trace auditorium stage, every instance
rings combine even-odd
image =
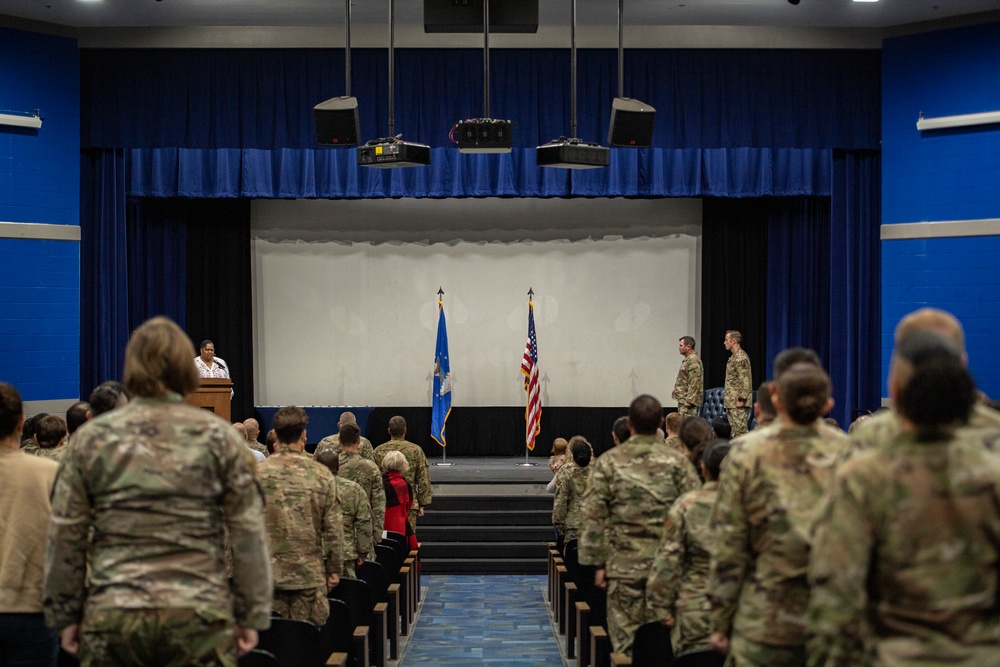
[[[482,495],[546,495],[545,486],[553,477],[547,465],[547,458],[532,457],[530,461],[537,464],[529,467],[523,466],[524,457],[448,457],[448,463],[455,464],[449,466],[433,465],[443,460],[439,457],[429,458],[432,489],[434,494],[463,495],[467,494]]]

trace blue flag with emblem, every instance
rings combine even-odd
[[[431,437],[443,447],[446,447],[446,422],[450,413],[452,400],[452,386],[445,314],[442,301],[439,301],[439,316],[433,378],[433,397],[431,431]]]

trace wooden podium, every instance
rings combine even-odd
[[[227,421],[231,421],[231,394],[233,386],[231,379],[227,378],[201,378],[201,384],[195,391],[187,396],[186,402],[194,406],[208,410]]]

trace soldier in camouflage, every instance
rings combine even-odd
[[[272,422],[277,438],[273,454],[258,465],[257,472],[266,497],[265,516],[274,582],[273,610],[282,617],[308,621],[320,628],[324,625],[329,614],[328,592],[338,584],[343,567],[344,539],[343,515],[338,500],[336,479],[326,467],[312,460],[304,451],[308,418],[304,410],[293,406],[280,408]]]
[[[897,341],[887,384],[895,406],[899,433],[857,454],[837,469],[814,549],[809,574],[813,589],[809,607],[809,666],[822,667],[877,665],[917,667],[928,665],[983,666],[997,663],[1000,634],[1000,570],[1000,463],[995,454],[1000,443],[1000,428],[970,426],[976,398],[974,385],[959,347],[939,335],[920,330]]]
[[[646,606],[646,584],[653,558],[661,536],[664,516],[677,497],[700,486],[700,481],[690,462],[679,454],[665,447],[655,434],[662,420],[662,407],[655,397],[641,394],[629,407],[628,422],[631,438],[601,455],[595,463],[584,497],[582,531],[579,540],[579,560],[581,564],[596,566],[595,585],[607,589],[608,630],[614,651],[630,656],[636,630],[644,623],[655,619]]]
[[[314,453],[314,457],[326,450],[332,450],[338,454],[341,452],[341,444],[339,430],[345,425],[350,424],[357,427],[356,416],[351,412],[345,412],[341,414],[338,424],[338,433],[323,438],[318,444]],[[377,464],[374,456],[373,447],[369,439],[360,435],[360,429],[358,426],[360,442],[357,451],[363,458]]]
[[[897,344],[903,339],[917,332],[929,332],[936,333],[950,341],[961,353],[964,360],[965,356],[964,331],[960,322],[951,314],[941,310],[930,308],[924,308],[907,315],[897,325],[894,336]],[[894,410],[881,411],[859,425],[852,434],[853,440],[850,456],[860,451],[891,442],[902,430],[898,416]],[[1000,428],[1000,412],[993,409],[977,401],[964,428],[978,429],[983,428]]]
[[[730,450],[728,440],[714,440],[706,447],[700,463],[701,473],[706,482],[702,488],[684,494],[673,504],[665,520],[663,536],[653,562],[647,584],[647,599],[652,615],[673,628],[672,640],[675,657],[711,650],[709,642],[710,632],[708,589],[710,562],[713,551],[710,520],[718,490],[718,480],[721,463]]]
[[[265,541],[261,493],[239,437],[225,421],[182,401],[200,383],[191,362],[194,346],[179,326],[160,316],[136,329],[125,351],[124,382],[136,400],[85,424],[74,434],[73,445],[64,455],[54,489],[46,555],[45,610],[49,626],[59,629],[63,648],[86,665],[236,665],[237,654],[251,650],[257,641],[256,631],[270,624],[271,574]],[[227,525],[235,556],[232,581],[224,577],[223,526]]]
[[[374,544],[380,543],[384,527],[386,500],[385,491],[380,470],[374,463],[360,456],[359,449],[360,431],[356,424],[346,422],[340,428],[341,451],[339,455],[339,470],[337,474],[339,478],[349,480],[359,485],[365,494],[370,506],[372,545],[368,551],[374,552]]]
[[[338,476],[340,457],[331,450],[327,450],[315,457],[316,461],[327,467],[336,478],[338,501],[342,511],[344,526],[344,549],[343,558],[344,562],[343,575],[352,578],[356,577],[356,567],[366,560],[373,560],[372,513],[370,504],[364,490],[356,483],[348,479]]]
[[[809,591],[806,575],[815,512],[827,489],[834,464],[847,444],[846,433],[820,429],[821,416],[832,407],[829,378],[824,371],[813,364],[794,364],[777,382],[778,391],[771,396],[782,426],[763,439],[731,450],[720,480],[720,488],[711,523],[715,548],[708,590],[711,604],[712,646],[729,655],[727,666],[800,667],[805,659],[805,617]]]
[[[684,416],[697,416],[700,407],[703,403],[704,391],[704,376],[703,365],[695,350],[695,339],[690,336],[685,336],[679,339],[678,351],[684,357],[675,382],[672,397],[678,404],[677,412]]]
[[[37,422],[35,436],[39,446],[39,450],[36,454],[43,457],[59,461],[66,450],[67,427],[62,418],[56,415],[48,415]]]
[[[267,449],[258,439],[260,432],[259,422],[253,418],[248,418],[243,423],[246,435],[246,443],[249,448],[261,454],[266,458],[269,454]]]
[[[726,332],[724,343],[726,350],[731,352],[731,356],[727,362],[724,386],[723,404],[732,430],[731,437],[736,438],[748,432],[748,425],[750,405],[753,390],[751,366],[749,358],[745,351],[741,347],[742,335],[739,331],[731,330]]]
[[[424,507],[432,502],[432,494],[429,476],[429,468],[427,458],[420,446],[405,439],[406,433],[406,423],[404,418],[400,416],[394,416],[389,420],[388,429],[391,440],[377,447],[374,452],[375,461],[381,471],[382,465],[382,460],[388,451],[400,451],[406,459],[409,467],[407,471],[403,473],[404,478],[410,485],[413,492],[413,506],[410,512],[410,523],[415,533],[417,516],[424,516]]]
[[[592,449],[589,443],[584,440],[577,440],[571,447],[572,460],[563,465],[557,473],[557,481],[551,521],[564,542],[579,538],[582,502],[589,477]]]

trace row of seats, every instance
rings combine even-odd
[[[554,542],[548,543],[548,581],[547,598],[559,636],[564,637],[566,658],[576,659],[578,667],[685,667],[706,665],[722,667],[726,656],[713,652],[690,654],[674,659],[669,628],[658,621],[647,623],[637,631],[631,659],[622,654],[613,653],[607,632],[606,609],[606,592],[594,585],[595,567],[580,565],[577,556],[577,540],[570,540],[564,544],[561,553]]]
[[[258,648],[239,660],[240,667],[306,667],[326,665],[341,667],[386,667],[388,660],[398,660],[400,639],[410,635],[419,600],[419,555],[417,550],[409,550],[404,535],[388,532],[376,549],[376,561],[365,563],[356,569],[357,578],[341,577],[340,582],[329,594],[330,616],[318,634],[314,625],[307,622],[274,617],[270,629],[261,632]]]

